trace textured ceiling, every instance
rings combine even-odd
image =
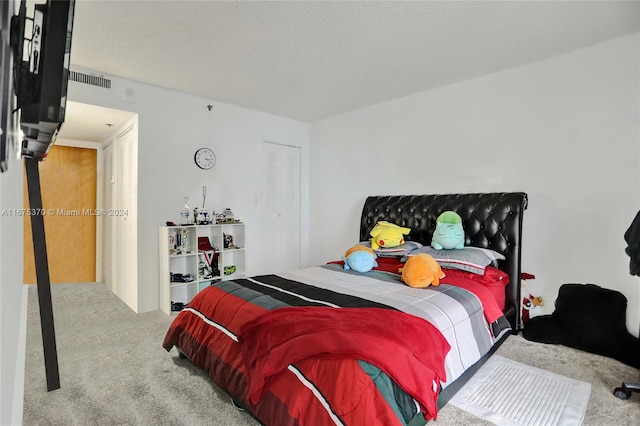
[[[640,1],[414,1],[410,2],[322,1],[101,1],[77,0],[71,58],[72,65],[286,117],[311,122],[372,104],[543,59],[640,30]]]

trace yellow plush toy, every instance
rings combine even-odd
[[[423,253],[422,253],[409,257],[402,270],[401,280],[406,284],[412,287],[421,288],[427,287],[431,285],[438,286],[441,278],[445,276],[440,266],[431,255]]]
[[[372,237],[371,242],[371,247],[374,251],[381,247],[384,248],[389,248],[398,246],[404,243],[403,235],[409,234],[410,228],[403,227],[384,221],[378,221],[370,233]]]

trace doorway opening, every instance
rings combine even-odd
[[[51,283],[103,282],[135,311],[135,297],[130,296],[136,289],[118,292],[113,272],[121,269],[118,264],[122,259],[112,257],[112,250],[116,250],[114,240],[123,238],[121,243],[137,247],[137,232],[113,233],[123,227],[108,210],[125,202],[129,205],[137,205],[137,199],[130,199],[136,192],[121,194],[123,175],[127,180],[127,186],[137,185],[137,113],[118,110],[68,101],[65,123],[55,144],[47,157],[40,165],[43,205],[46,212],[45,226]],[[24,284],[35,284],[33,250],[29,220],[25,217],[24,248]],[[104,160],[105,147],[116,147],[122,145],[127,155],[114,155]],[[128,212],[127,222],[137,222],[135,210]],[[28,207],[28,197],[24,195],[24,208]],[[126,140],[122,141],[122,134],[127,134]]]

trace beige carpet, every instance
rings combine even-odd
[[[233,409],[227,397],[199,370],[186,361],[178,359],[177,354],[167,352],[160,346],[172,318],[159,311],[137,315],[101,284],[57,284],[52,286],[52,290],[61,386],[58,390],[47,392],[36,289],[33,285],[29,290],[25,377],[24,425],[195,425],[227,426],[232,425],[256,425],[251,416]]]
[[[171,318],[158,311],[137,315],[101,284],[59,284],[52,286],[52,293],[60,370],[61,388],[47,393],[40,330],[36,288],[30,285],[29,294],[25,380],[24,425],[186,425],[241,426],[258,424],[248,415],[233,408],[224,392],[218,389],[201,370],[178,358],[174,350],[169,354],[160,346]],[[640,393],[625,401],[619,400],[611,392],[624,381],[640,380],[640,372],[611,359],[556,345],[545,345],[527,341],[520,336],[510,336],[497,352],[500,356],[592,384],[591,393],[583,424],[587,426],[640,426]],[[492,425],[487,422],[449,404],[441,409],[435,426]]]

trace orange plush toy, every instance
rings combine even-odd
[[[401,280],[406,284],[412,287],[421,288],[427,287],[431,285],[438,286],[440,279],[445,276],[440,266],[431,255],[425,253],[421,253],[409,257],[402,270]]]

